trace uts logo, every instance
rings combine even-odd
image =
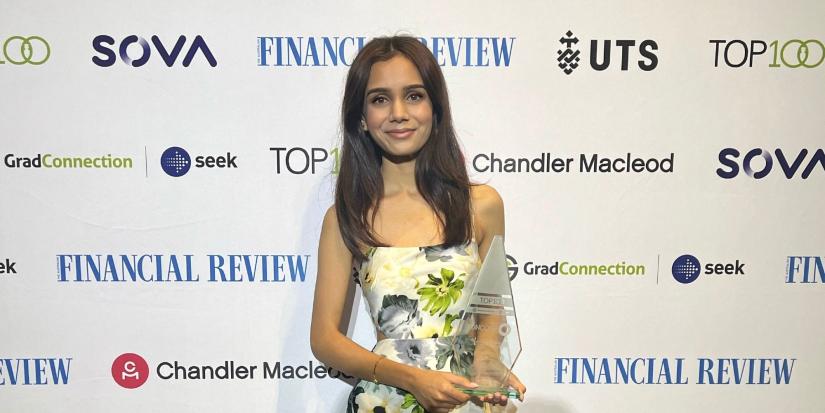
[[[129,389],[134,389],[141,386],[147,381],[149,372],[148,364],[140,355],[133,353],[124,353],[116,358],[113,363],[111,369],[112,376],[115,382],[122,387]]]
[[[825,151],[818,148],[811,158],[806,157],[809,153],[808,149],[802,149],[794,158],[790,158],[780,149],[775,149],[774,154],[786,178],[791,180],[800,168],[805,164],[801,174],[801,179],[807,179],[819,164],[825,171]],[[766,177],[772,171],[774,162],[771,153],[761,148],[756,148],[747,152],[742,159],[742,168],[748,176],[758,179]],[[716,172],[719,177],[729,179],[736,177],[739,173],[739,166],[738,159],[741,153],[735,148],[725,148],[719,152],[719,162],[729,169],[717,168]],[[760,164],[756,170],[753,166],[754,162]],[[761,158],[761,160],[754,161],[755,158]]]
[[[147,41],[141,37],[131,35],[124,38],[120,43],[118,49],[119,56],[124,63],[133,67],[139,67],[145,65],[149,60],[152,54],[152,49]],[[93,49],[103,56],[93,56],[92,61],[97,65],[103,67],[109,67],[115,64],[117,57],[114,50],[109,48],[115,45],[115,40],[110,35],[99,35],[92,40]],[[157,35],[153,35],[150,40],[167,67],[172,67],[176,62],[186,42],[186,36],[180,36],[170,52]],[[182,63],[184,67],[189,67],[199,50],[211,67],[217,67],[217,61],[203,38],[197,35],[185,54]],[[142,50],[139,56],[133,58],[134,52],[129,54],[129,46],[133,44],[138,44]]]
[[[568,30],[564,37],[560,38],[559,42],[565,45],[565,49],[556,51],[559,56],[557,59],[560,68],[568,75],[572,73],[578,67],[580,59],[580,51],[576,49],[573,49],[573,45],[577,44],[579,40],[577,37],[574,37],[572,31]]]
[[[0,64],[5,64],[7,61],[14,65],[22,65],[26,64],[35,65],[40,65],[46,62],[50,56],[50,46],[42,37],[36,36],[23,37],[21,36],[14,36],[5,40],[3,44],[3,54],[5,60],[0,59]]]
[[[161,167],[165,173],[173,177],[179,177],[185,175],[189,170],[191,166],[191,159],[187,151],[179,147],[171,147],[166,149],[161,156]]]
[[[691,283],[697,279],[700,273],[701,265],[696,257],[687,254],[679,257],[675,260],[672,266],[672,273],[675,280],[683,284],[687,284]]]
[[[621,71],[628,71],[630,67],[631,48],[636,46],[637,40],[598,40],[594,39],[590,41],[588,54],[590,66],[597,71],[605,71],[611,64],[611,48],[614,43],[621,51]],[[557,51],[559,66],[566,75],[570,75],[579,65],[581,52],[575,47],[579,42],[579,38],[574,35],[569,29],[558,41],[565,47]],[[636,62],[639,68],[644,71],[650,71],[656,68],[658,64],[658,58],[653,51],[658,50],[658,45],[654,40],[646,39],[638,43],[638,52],[643,58]]]

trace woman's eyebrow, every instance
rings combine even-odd
[[[380,87],[378,88],[369,89],[366,94],[368,96],[375,93],[389,93],[391,89]],[[425,89],[424,85],[418,84],[412,84],[414,85],[409,85],[404,87],[404,90],[407,91],[414,89]]]

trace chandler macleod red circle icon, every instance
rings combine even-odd
[[[147,362],[140,355],[132,353],[124,353],[116,358],[113,363],[111,369],[112,376],[116,383],[124,388],[133,389],[139,387],[145,383],[148,378],[149,370]]]

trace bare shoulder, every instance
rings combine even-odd
[[[488,234],[495,235],[504,235],[504,206],[502,198],[496,189],[489,185],[483,184],[471,186],[471,196],[476,225],[480,236],[479,240],[483,243],[487,241]]]
[[[326,243],[325,242],[338,248],[344,246],[343,239],[340,229],[335,207],[334,203],[327,210],[324,215],[321,232],[321,244]]]
[[[497,190],[491,186],[486,184],[479,184],[471,187],[471,195],[474,211],[475,209],[476,214],[483,215],[495,214],[503,212],[504,207],[503,200]]]
[[[327,226],[328,225],[333,225],[337,227],[338,223],[337,216],[335,208],[335,204],[331,204],[328,208],[325,213],[323,219],[323,225]]]

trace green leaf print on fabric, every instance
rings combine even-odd
[[[448,361],[450,362],[450,371],[458,375],[466,377],[470,377],[472,373],[472,366],[474,357],[475,343],[472,338],[465,335],[460,336],[442,337],[436,341],[436,361],[437,359],[436,369],[440,370],[443,369]]]
[[[444,315],[448,308],[452,303],[457,302],[461,295],[464,287],[464,281],[461,279],[454,279],[454,271],[446,268],[441,268],[440,272],[441,278],[437,277],[432,274],[428,274],[429,281],[424,286],[416,291],[426,303],[422,310],[427,311],[432,315],[440,312],[439,316]]]
[[[457,319],[461,318],[461,313],[459,314],[447,314],[445,318],[445,321],[442,333],[442,336],[447,336],[451,333],[452,329],[452,322]]]
[[[411,393],[406,393],[404,397],[404,401],[400,408],[404,409],[411,408],[410,413],[427,413],[424,409],[415,398]]]

